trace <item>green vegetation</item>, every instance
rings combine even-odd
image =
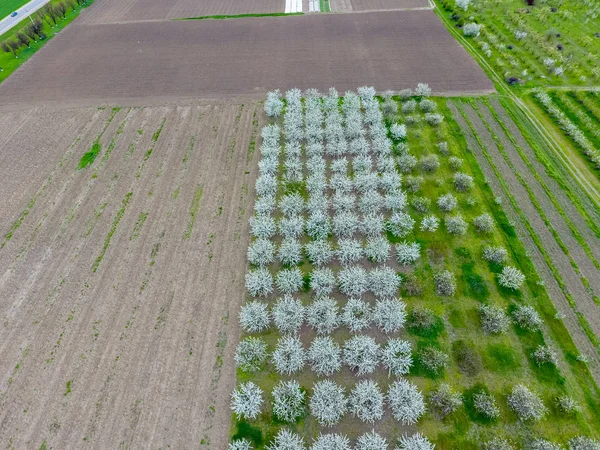
[[[78,168],[81,169],[85,168],[91,165],[95,160],[98,155],[101,151],[101,146],[99,140],[100,139],[96,139],[89,150],[82,156],[79,163]]]
[[[110,244],[111,240],[117,229],[119,223],[125,214],[126,208],[133,194],[132,192],[128,192],[125,196],[122,202],[122,206],[117,212],[114,218],[110,229],[105,239],[103,247],[100,253],[92,265],[92,271],[96,272],[100,265],[102,260],[106,253]]]
[[[330,7],[330,3],[329,0],[320,0],[320,11],[323,12],[329,12],[331,11]]]
[[[130,240],[134,240],[138,238],[141,232],[141,230],[148,216],[148,212],[147,212],[141,211],[143,212],[140,212],[139,216],[136,222],[131,237],[130,235]]]
[[[197,185],[192,201],[189,212],[190,218],[189,216],[188,226],[184,235],[184,239],[189,239],[191,236],[195,222],[197,213],[198,212],[201,198],[202,197],[203,189],[202,185]]]
[[[21,7],[26,4],[30,0],[3,0],[0,4],[0,20],[4,18]]]

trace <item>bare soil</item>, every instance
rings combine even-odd
[[[384,11],[403,10],[418,9],[431,8],[431,3],[427,0],[331,0],[331,7],[332,11],[346,12],[355,11],[359,12],[372,11]]]
[[[115,110],[93,108],[52,110],[44,108],[1,116],[0,120],[19,125],[0,140],[3,182],[0,186],[0,299],[0,419],[0,444],[5,448],[61,448],[225,448],[228,437],[229,396],[235,382],[235,370],[230,363],[239,334],[236,314],[244,294],[245,252],[248,242],[247,224],[252,204],[258,152],[249,152],[261,120],[257,102],[204,101],[182,106],[172,105]],[[102,149],[92,166],[78,170],[80,158],[97,140]]]
[[[328,14],[286,17],[270,17],[223,20],[138,22],[125,24],[85,25],[75,22],[25,64],[0,86],[0,96],[7,105],[23,104],[64,103],[95,105],[100,103],[145,104],[148,99],[164,100],[245,96],[262,97],[267,90],[315,87],[323,91],[334,85],[341,91],[367,84],[382,90],[413,87],[419,82],[428,83],[437,94],[454,95],[493,92],[493,85],[473,59],[449,34],[432,10],[353,14]]]

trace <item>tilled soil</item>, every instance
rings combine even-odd
[[[75,22],[26,63],[0,86],[0,96],[7,105],[62,103],[93,105],[100,103],[145,104],[149,99],[160,100],[246,96],[263,97],[265,92],[277,88],[282,89],[315,87],[323,91],[334,85],[342,92],[363,85],[373,85],[382,90],[397,90],[425,82],[438,94],[479,94],[493,91],[493,85],[473,59],[450,35],[432,10],[353,14],[328,14],[286,17],[270,17],[221,20],[139,22],[126,24],[86,25]]]
[[[366,11],[385,10],[389,11],[394,10],[399,10],[419,8],[430,8],[431,6],[428,0],[350,0],[351,6],[353,11]]]
[[[44,108],[11,116],[14,123],[23,122],[17,131],[0,141],[0,156],[19,168],[3,174],[0,208],[4,213],[0,219],[0,318],[0,444],[8,448],[39,448],[45,441],[48,448],[209,448],[225,448],[228,436],[229,396],[235,382],[235,370],[229,362],[238,338],[237,312],[244,293],[245,250],[248,244],[247,220],[251,211],[257,154],[251,151],[261,118],[257,104],[214,101],[180,106],[173,105],[115,110],[94,108],[53,111]],[[79,158],[98,141],[102,149],[92,166],[78,170]],[[18,159],[36,162],[26,173],[20,170]]]
[[[502,200],[503,207],[515,227],[520,239],[524,244],[540,277],[544,280],[546,289],[555,306],[564,316],[564,322],[579,349],[594,363],[589,367],[597,383],[600,381],[600,374],[598,370],[598,357],[595,348],[583,331],[575,314],[552,272],[524,223],[521,215],[513,207],[494,171],[471,132],[470,128],[454,104],[449,103],[453,116],[465,134],[468,143],[493,190]],[[527,194],[506,163],[502,164],[501,157],[490,135],[481,122],[477,123],[473,109],[469,107],[465,111],[491,156],[495,155],[494,165],[506,178],[507,183],[511,186],[511,193],[519,204],[519,210],[523,213],[543,244],[547,252],[552,258],[554,264],[560,272],[569,292],[575,297],[579,311],[583,311],[594,329],[599,329],[597,308],[564,254],[543,222]]]

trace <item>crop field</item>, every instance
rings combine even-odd
[[[466,141],[452,115],[463,122],[454,102],[449,110],[444,99],[428,99],[428,90],[421,85],[414,94],[377,99],[369,87],[339,97],[335,89],[322,99],[313,92],[287,91],[285,108],[276,93],[270,94],[264,109],[272,117],[263,129],[254,215],[249,224],[253,238],[248,248],[247,299],[239,314],[242,337],[235,354],[238,384],[232,396],[233,422],[231,432],[236,447],[301,449],[301,441],[313,449],[338,448],[387,449],[383,442],[401,449],[458,448],[499,448],[504,441],[520,445],[541,439],[562,444],[579,435],[598,438],[599,392],[586,363],[566,329],[573,310],[556,311],[509,217],[485,180],[490,179],[468,133]],[[580,406],[575,414],[565,412],[566,396]]]
[[[137,100],[142,104],[151,99],[167,101],[182,98],[263,95],[273,86],[328,89],[332,84],[342,89],[350,89],[370,81],[384,88],[399,88],[416,84],[420,78],[440,94],[479,94],[493,91],[493,85],[469,55],[458,43],[451,40],[447,31],[432,11],[397,11],[365,14],[326,14],[307,16],[250,18],[230,20],[166,21],[86,26],[75,23],[49,44],[45,50],[29,62],[27,70],[20,70],[0,85],[0,94],[4,104],[41,104],[55,102],[92,105],[111,102],[118,104]],[[86,13],[93,14],[94,4]],[[359,55],[356,48],[364,49]]]
[[[331,5],[332,11],[336,12],[363,11],[371,11],[386,10],[390,11],[395,10],[426,9],[431,9],[431,3],[427,0],[332,0]]]
[[[207,1],[187,0],[166,1],[156,0],[101,0],[96,2],[94,6],[81,22],[87,24],[123,23],[152,20],[177,19],[191,18],[204,16],[215,15],[261,14],[268,13],[284,13],[285,0],[254,0],[250,1],[234,0],[211,0]]]
[[[248,220],[251,214],[257,165],[256,138],[263,119],[258,102],[198,101],[188,104],[135,108],[37,109],[0,114],[4,134],[0,139],[0,172],[2,179],[0,202],[0,318],[0,444],[6,448],[222,448],[228,444],[229,394],[234,385],[235,370],[230,363],[238,336],[235,317],[242,301],[246,260],[242,249],[249,245]]]
[[[516,84],[522,84],[527,87],[565,85],[592,85],[600,82],[600,41],[597,26],[600,8],[597,2],[590,0],[558,0],[536,1],[534,6],[527,6],[523,0],[502,0],[460,1],[468,7],[462,7],[454,0],[437,0],[442,15],[451,25],[461,28],[465,32],[465,25],[474,23],[482,27],[473,29],[472,39],[477,52],[499,73]]]

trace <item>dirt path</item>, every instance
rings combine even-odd
[[[0,361],[0,434],[3,447],[38,448],[45,440],[49,448],[77,448],[84,444],[93,448],[191,448],[224,448],[228,437],[229,395],[235,381],[234,368],[221,362],[230,360],[238,334],[237,321],[228,318],[238,310],[242,297],[246,259],[247,219],[251,210],[256,161],[247,155],[256,103],[203,102],[195,105],[109,110],[70,110],[78,124],[60,146],[62,156],[48,155],[41,163],[47,176],[44,190],[38,185],[36,202],[0,253],[0,297],[13,300],[0,304]],[[80,157],[97,138],[103,148],[92,167],[76,171]],[[35,135],[36,114],[23,126],[23,136],[15,135],[5,148],[19,148],[23,155],[36,150],[28,145],[15,146],[28,132]],[[3,217],[2,232],[13,225]]]
[[[493,169],[473,135],[468,125],[457,108],[453,103],[448,103],[454,118],[462,128],[468,143],[493,190],[503,201],[503,208],[512,222],[520,238],[528,252],[540,277],[544,280],[546,289],[555,306],[564,316],[564,322],[579,349],[591,359],[590,369],[596,382],[600,382],[599,357],[595,348],[582,329],[578,319],[538,247],[530,235],[521,213],[525,214],[532,227],[538,226],[545,236],[543,242],[548,242],[551,246],[546,248],[549,254],[552,248],[556,253],[556,243],[552,246],[553,239],[545,227],[531,203],[522,205],[519,212],[515,210],[498,179]],[[567,263],[571,277],[569,281],[576,289],[583,290],[579,279]],[[511,192],[515,198],[528,199],[522,192],[519,197],[516,192],[512,192],[513,185],[516,191],[520,185],[517,180],[511,185]],[[506,166],[501,173],[508,175],[511,171]],[[559,263],[567,258],[553,259],[554,263]],[[490,148],[495,150],[493,142],[491,142]],[[485,142],[482,134],[479,138]],[[595,305],[591,304],[591,308],[595,309]],[[558,254],[562,253],[558,248]],[[562,276],[566,274],[561,271]]]

